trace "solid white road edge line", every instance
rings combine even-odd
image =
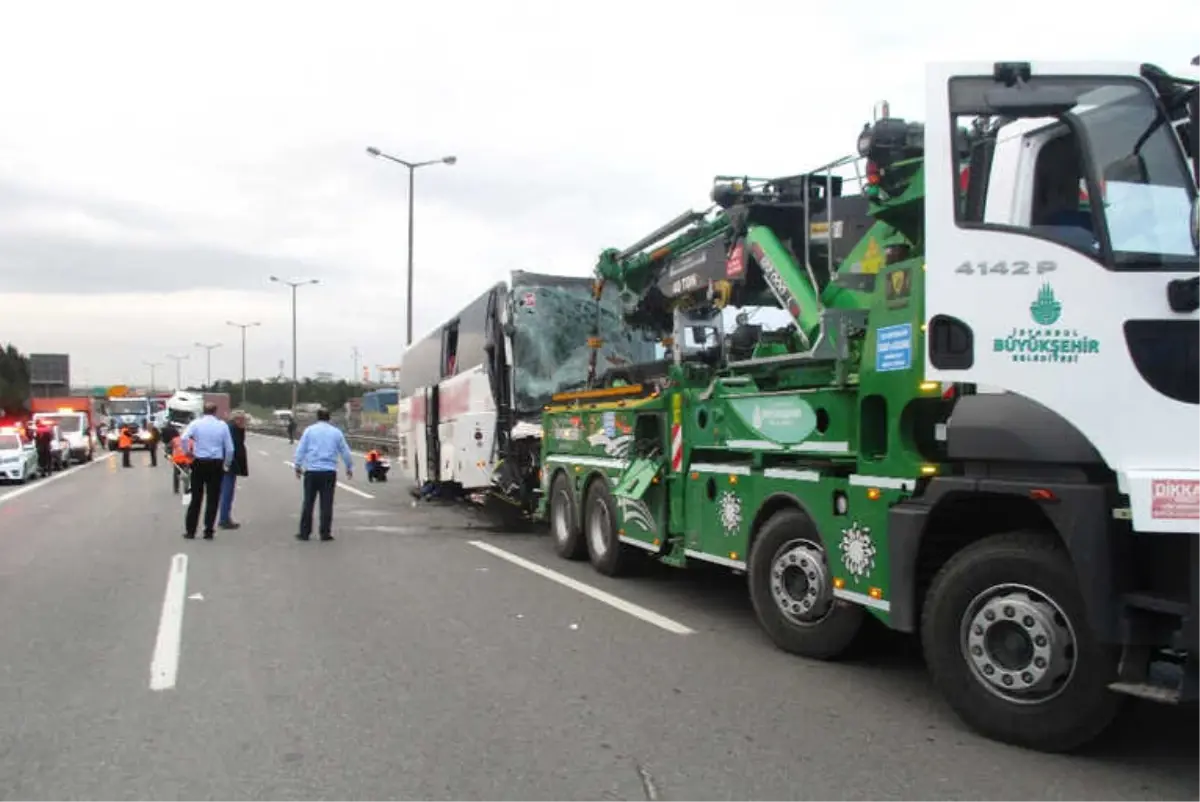
[[[174,688],[176,681],[180,650],[181,633],[186,591],[187,555],[179,552],[171,561],[155,647],[150,668],[150,690],[157,691]]]
[[[0,496],[0,504],[1,504],[44,486],[57,480],[62,479],[79,471],[114,458],[118,455],[114,452],[94,459],[90,462],[77,465],[59,473],[54,474],[50,476],[29,481],[25,485]]]
[[[375,496],[360,490],[343,482],[337,481],[337,486],[342,488],[347,491],[364,498],[373,499],[376,497]],[[294,463],[290,461],[284,460],[284,464],[294,469]]]
[[[476,540],[467,542],[473,546],[541,576],[578,592],[674,634],[683,635],[694,634],[694,630],[674,620],[648,609],[581,582],[485,542]]]

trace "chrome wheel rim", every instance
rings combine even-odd
[[[776,552],[770,564],[770,586],[771,596],[778,610],[791,623],[801,626],[810,626],[824,619],[832,609],[834,600],[829,572],[824,557],[824,551],[814,543],[799,538],[784,543]]]

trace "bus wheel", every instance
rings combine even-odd
[[[1073,566],[1064,550],[1044,536],[1031,533],[1012,533],[992,536],[971,544],[952,557],[935,577],[927,595],[922,616],[922,641],[927,665],[937,687],[968,726],[996,740],[1050,752],[1073,750],[1100,735],[1116,715],[1120,700],[1107,686],[1116,679],[1117,653],[1097,642],[1089,629]]]
[[[549,514],[551,531],[556,551],[560,557],[570,560],[581,560],[587,555],[587,547],[577,521],[575,503],[570,481],[565,473],[559,472],[552,482]]]
[[[853,643],[863,624],[865,615],[861,607],[836,599],[833,595],[832,577],[819,534],[809,517],[795,509],[785,509],[773,515],[761,529],[751,549],[748,570],[750,595],[760,624],[777,646],[788,652],[816,659],[833,659],[844,653]]]
[[[627,548],[620,543],[617,532],[617,509],[606,478],[602,477],[592,482],[586,494],[584,524],[588,552],[590,560],[594,568],[601,573],[610,576],[616,576],[623,572],[627,562],[626,555]]]

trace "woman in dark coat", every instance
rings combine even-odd
[[[245,441],[245,414],[240,410],[235,410],[228,425],[234,447],[234,453],[230,469],[223,477],[219,510],[219,527],[223,529],[236,529],[240,527],[240,523],[233,521],[231,516],[237,478],[248,476],[248,459]]]

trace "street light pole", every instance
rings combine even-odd
[[[292,418],[295,421],[298,399],[297,341],[297,288],[300,286],[319,283],[319,279],[311,279],[295,281],[285,281],[273,275],[268,278],[273,282],[280,283],[290,287],[292,292],[292,362],[293,368],[291,410]]]
[[[145,361],[144,364],[150,368],[150,392],[152,395],[155,391],[155,369],[163,364],[162,363]]]
[[[237,327],[241,329],[241,368],[242,398],[241,402],[243,409],[247,401],[246,353],[246,328],[260,326],[261,322],[239,323],[232,321],[227,321],[227,325]]]
[[[211,354],[213,349],[221,347],[221,343],[206,344],[196,341],[195,346],[201,348],[206,349],[206,379],[205,388],[211,390],[212,385],[211,376]]]
[[[175,360],[176,364],[176,390],[183,390],[183,385],[181,377],[181,365],[182,361],[189,359],[189,355],[175,355],[169,354],[165,356],[169,359]]]
[[[408,191],[408,255],[407,278],[406,319],[406,346],[411,345],[413,337],[413,280],[414,274],[413,263],[415,172],[417,168],[437,164],[455,165],[457,161],[457,157],[452,155],[438,159],[419,162],[411,162],[383,152],[374,147],[369,147],[365,150],[372,157],[388,159],[408,169],[409,186]]]

